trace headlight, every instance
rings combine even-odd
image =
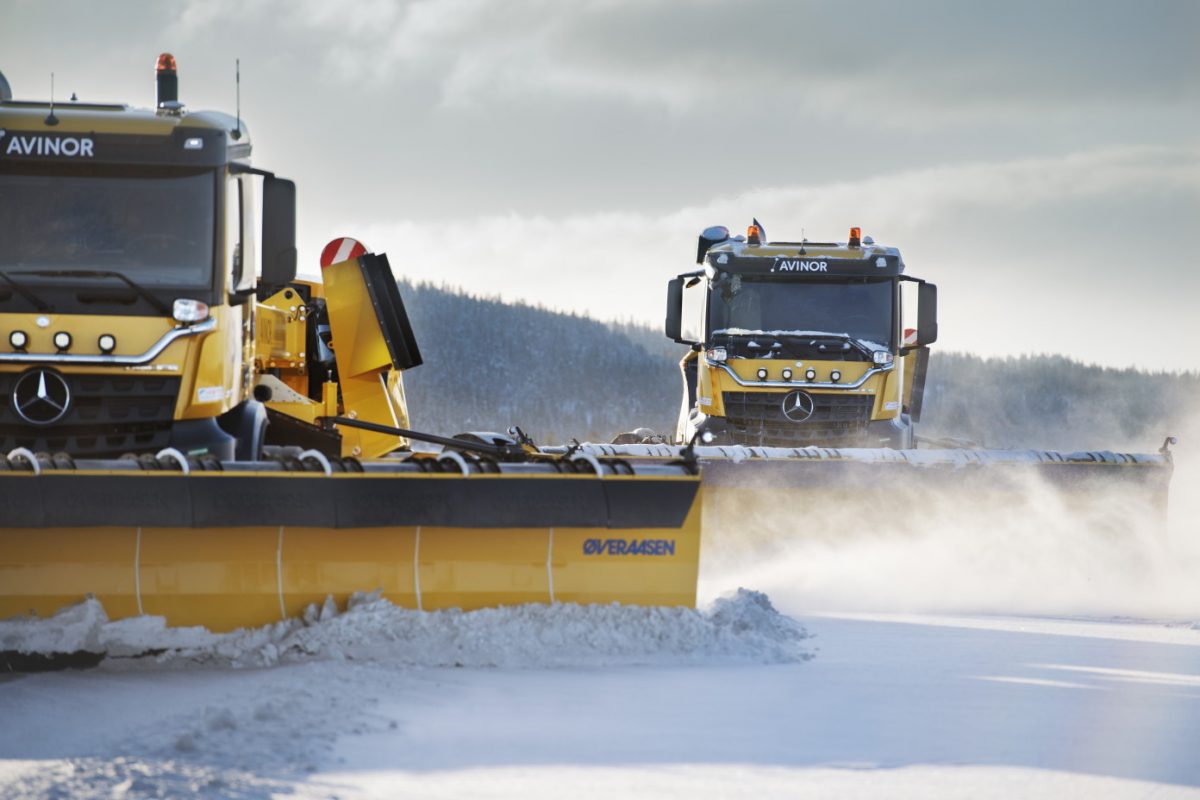
[[[814,381],[816,377],[816,371],[810,367],[806,372],[805,375],[806,380],[810,381]]]
[[[756,373],[759,380],[766,380],[768,376],[768,372],[766,368],[759,368]]]
[[[874,364],[881,366],[891,365],[894,361],[894,356],[891,352],[879,350],[873,353],[873,360]]]
[[[111,353],[116,348],[116,341],[114,336],[110,334],[102,334],[98,339],[98,346],[102,353],[107,354]]]
[[[782,372],[782,377],[784,381],[790,381],[793,376],[793,371],[789,368],[785,368]]]
[[[836,382],[840,381],[841,377],[841,371],[835,370],[831,372],[830,377],[832,382]]]
[[[173,319],[185,323],[202,321],[208,317],[209,311],[207,304],[197,300],[185,298],[175,299],[173,306]]]
[[[708,359],[717,362],[723,362],[727,360],[727,351],[725,347],[715,347],[707,350],[707,355]]]
[[[53,339],[54,346],[60,351],[64,351],[70,348],[72,341],[72,336],[67,332],[61,331],[54,334]]]
[[[11,346],[16,350],[24,350],[28,344],[28,335],[23,331],[15,330],[10,333],[9,340]]]

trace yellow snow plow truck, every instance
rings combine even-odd
[[[778,537],[781,530],[831,538],[923,529],[938,512],[955,521],[968,514],[995,524],[1071,523],[1127,533],[1140,527],[1163,531],[1172,466],[1169,436],[1159,453],[973,449],[952,441],[921,442],[913,431],[920,418],[931,345],[938,339],[937,286],[907,274],[899,250],[879,245],[852,227],[846,242],[770,241],[756,219],[744,235],[732,236],[725,226],[710,227],[699,235],[696,260],[704,268],[679,275],[669,283],[665,335],[688,348],[681,361],[683,397],[674,441],[645,429],[622,435],[612,444],[586,446],[583,451],[597,456],[652,460],[674,459],[685,453],[700,460],[704,476],[706,543],[730,534]]]
[[[171,625],[203,625],[218,631],[295,616],[311,603],[376,589],[397,605],[425,609],[559,601],[694,605],[699,554],[700,485],[694,460],[636,464],[582,453],[542,454],[519,432],[448,438],[410,431],[400,375],[422,361],[387,259],[346,238],[325,248],[321,282],[296,280],[295,185],[250,164],[251,139],[239,116],[189,110],[178,100],[176,60],[164,53],[156,64],[157,103],[153,109],[83,102],[17,102],[0,76],[0,618],[49,614],[92,595],[112,618],[162,614]],[[444,446],[440,452],[412,452],[412,439]]]

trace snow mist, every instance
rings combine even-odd
[[[805,497],[803,505],[752,501],[708,524],[702,557],[701,600],[740,585],[767,592],[786,613],[837,611],[1100,615],[1188,621],[1200,620],[1200,495],[1200,410],[1178,435],[1168,521],[1118,490],[1065,498],[1058,490],[1031,477],[989,497],[927,487],[914,493],[899,486],[892,497],[883,500],[877,487],[866,500],[855,503],[850,492],[823,503],[819,495]]]

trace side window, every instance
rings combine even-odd
[[[258,260],[256,232],[261,229],[261,217],[259,205],[257,201],[257,190],[260,182],[249,176],[242,176],[239,178],[242,215],[242,271],[241,288],[249,292],[254,288],[261,273],[261,266]]]
[[[910,281],[899,281],[901,311],[900,315],[901,327],[900,333],[901,337],[900,345],[911,344],[916,340],[915,333],[918,327],[918,284]]]
[[[258,267],[255,232],[259,223],[255,212],[254,181],[248,176],[231,177],[227,185],[226,211],[227,284],[229,292],[249,292],[255,287]]]
[[[705,342],[703,317],[707,287],[707,282],[702,276],[686,280],[684,284],[681,325],[681,338],[691,341]]]
[[[238,290],[242,281],[243,267],[242,183],[239,178],[229,178],[226,188],[225,209],[225,233],[226,279],[227,290],[232,293]]]

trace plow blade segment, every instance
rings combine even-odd
[[[112,462],[80,462],[82,468],[0,473],[0,617],[47,615],[93,594],[113,619],[144,613],[164,616],[170,625],[202,625],[217,632],[294,617],[331,594],[340,604],[353,592],[377,592],[398,606],[420,609],[475,608],[536,602],[616,602],[647,605],[694,605],[698,570],[701,502],[699,477],[678,466],[644,465],[633,474],[565,474],[546,464],[501,465],[498,472],[430,473],[402,463],[368,465],[365,473],[296,473],[266,464],[238,464],[213,472],[142,471]]]
[[[696,447],[704,485],[705,546],[776,537],[782,529],[791,537],[840,539],[864,535],[917,532],[937,522],[960,526],[1070,525],[1102,535],[1165,534],[1169,483],[1173,469],[1169,455],[1116,453],[1105,451],[1066,453],[1043,451]],[[587,445],[588,452],[599,457],[621,457],[635,462],[679,459],[680,447],[659,445]]]

